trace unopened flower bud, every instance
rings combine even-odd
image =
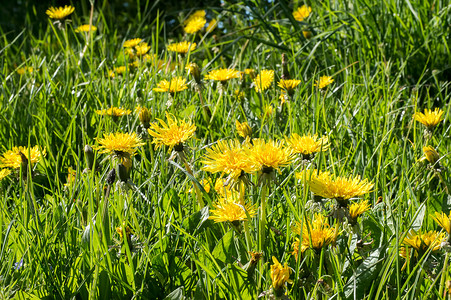
[[[240,123],[237,119],[236,122],[236,129],[239,135],[244,138],[249,137],[252,135],[252,129],[248,124],[247,122]]]
[[[189,72],[193,78],[194,78],[197,84],[200,84],[201,82],[200,70],[197,64],[192,62],[188,64],[186,68]]]
[[[95,158],[94,154],[93,149],[91,146],[87,145],[85,145],[84,149],[86,165],[87,169],[90,170],[93,168],[94,162],[94,158]]]

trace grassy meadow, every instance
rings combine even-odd
[[[58,2],[10,1],[1,11],[11,22],[0,21],[0,263],[0,299],[451,299],[451,193],[451,178],[449,174],[451,91],[451,5],[446,0],[264,1],[212,1],[210,5],[177,1],[91,1]]]

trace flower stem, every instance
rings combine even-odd
[[[199,209],[201,209],[205,206],[204,205],[202,197],[202,193],[201,191],[195,182],[193,182],[193,186],[196,193],[199,206]],[[194,177],[193,171],[187,162],[187,161],[183,152],[178,152],[180,158],[183,162],[184,165],[187,172]]]
[[[249,232],[249,217],[248,220],[244,221],[244,227],[246,243],[248,251],[251,251],[253,246],[253,245]],[[245,202],[244,198],[245,194],[245,185],[243,181],[240,181],[239,200],[242,207],[245,208]],[[248,214],[247,212],[246,210],[246,214]]]
[[[266,233],[265,235],[266,217],[266,205],[267,189],[267,185],[263,183],[262,187],[261,198],[261,208],[260,219],[259,226],[260,224],[259,236],[260,234],[259,240],[260,244],[259,245],[259,251],[263,251],[263,250],[265,243],[265,239]]]

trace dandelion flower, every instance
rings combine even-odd
[[[217,21],[216,19],[212,19],[209,23],[209,25],[207,27],[206,32],[209,33],[213,31],[217,26]]]
[[[236,130],[239,135],[240,136],[244,138],[250,137],[252,134],[252,129],[247,122],[240,123],[237,119],[235,123],[236,127]]]
[[[318,152],[322,151],[326,151],[330,145],[328,142],[328,137],[324,136],[320,138],[316,135],[307,135],[302,137],[295,133],[289,138],[285,139],[288,145],[293,151],[295,153],[301,154],[304,159],[309,159],[313,155]]]
[[[137,148],[145,144],[137,135],[136,133],[125,133],[115,132],[117,133],[104,134],[104,138],[97,138],[99,146],[93,148],[97,150],[101,150],[100,154],[101,153],[107,153],[122,157],[126,155],[132,155],[136,152]]]
[[[255,86],[255,90],[258,92],[262,92],[270,87],[274,79],[274,70],[262,70],[255,78],[253,82]]]
[[[278,86],[284,90],[285,91],[286,91],[289,96],[292,96],[294,93],[295,88],[301,83],[301,80],[289,79],[281,79],[283,80],[279,81]]]
[[[86,25],[82,25],[75,29],[75,32],[79,33],[82,32],[87,32],[91,31],[93,32],[97,30],[97,27],[92,25],[91,24],[91,28],[89,24],[84,24]]]
[[[75,9],[75,8],[69,5],[70,6],[66,5],[63,7],[54,8],[56,7],[50,7],[46,12],[47,15],[52,19],[62,20],[71,14],[72,14]]]
[[[303,6],[296,8],[298,9],[293,12],[293,17],[298,21],[302,21],[307,18],[310,14],[312,10],[311,7],[305,6],[307,5],[301,5]]]
[[[248,75],[250,76],[253,81],[256,76],[256,73],[254,69],[248,68],[244,70],[244,74]]]
[[[107,115],[113,117],[120,117],[125,115],[129,115],[131,112],[131,110],[124,109],[116,107],[110,107],[110,108],[102,110],[96,110],[96,113],[100,115]]]
[[[371,205],[370,205],[368,200],[366,200],[359,203],[353,203],[350,205],[349,206],[349,215],[351,219],[351,224],[355,224],[357,220],[357,218],[365,212],[368,211]]]
[[[296,173],[295,176],[297,179],[308,182],[309,181],[310,181],[312,177],[320,178],[324,178],[325,179],[330,178],[330,173],[326,171],[319,171],[316,169],[306,169],[304,170]]]
[[[236,180],[245,173],[251,173],[257,170],[252,162],[248,160],[246,149],[249,145],[242,146],[238,140],[221,140],[208,149],[207,147],[207,152],[201,162],[204,164],[203,170],[213,173],[217,173],[220,172],[228,175],[229,179]]]
[[[308,39],[312,38],[313,35],[311,31],[302,31],[304,38],[308,40]]]
[[[157,88],[152,89],[157,92],[166,92],[173,93],[182,91],[188,88],[186,83],[186,79],[181,77],[176,77],[172,79],[171,80],[171,81],[164,80],[160,81],[157,85]]]
[[[321,76],[319,81],[316,81],[315,86],[317,86],[321,89],[327,86],[333,82],[335,80],[330,76]]]
[[[414,119],[423,124],[427,129],[431,130],[444,119],[443,118],[444,111],[438,108],[435,108],[434,111],[427,109],[425,109],[424,114],[420,112],[416,112],[414,115]]]
[[[33,67],[24,67],[17,69],[17,72],[19,75],[23,75],[28,72],[28,73],[32,73],[33,71]]]
[[[230,198],[235,197],[236,199],[236,195],[233,194],[237,192],[229,188],[231,186],[227,186],[227,179],[225,178],[218,178],[215,183],[215,184],[214,188],[216,192],[217,193],[222,197],[228,199],[232,199]]]
[[[12,168],[16,169],[21,167],[23,163],[29,163],[34,164],[39,162],[41,158],[46,155],[45,149],[40,149],[37,145],[31,148],[19,146],[20,147],[14,147],[10,150],[4,153],[2,157],[0,157],[0,167],[7,168]]]
[[[231,222],[231,223],[239,221],[244,221],[248,220],[248,214],[250,218],[256,216],[256,210],[255,206],[248,204],[243,206],[239,203],[238,199],[229,200],[231,199],[220,198],[216,204],[214,204],[214,208],[210,210],[211,217],[208,217],[216,222]]]
[[[135,46],[136,54],[138,56],[144,56],[150,49],[151,47],[146,43],[144,42],[140,44]]]
[[[194,135],[196,128],[196,126],[190,122],[192,121],[185,122],[184,120],[178,120],[172,115],[166,112],[167,123],[160,119],[156,119],[161,123],[161,128],[157,123],[150,124],[150,129],[149,127],[148,132],[153,138],[154,136],[153,143],[159,148],[164,145],[168,146],[170,151],[174,148],[178,152],[183,151],[183,143]]]
[[[288,166],[293,160],[293,156],[291,150],[285,147],[283,142],[271,140],[267,142],[262,139],[253,139],[253,146],[247,150],[249,159],[257,169],[263,173],[270,174],[275,170],[279,171],[281,174],[280,168]]]
[[[132,48],[138,45],[142,40],[141,38],[134,38],[136,39],[131,39],[124,42],[123,47],[126,48]]]
[[[435,164],[440,158],[440,156],[436,150],[431,146],[425,146],[427,147],[423,147],[424,157],[423,157],[419,160],[422,161],[426,160],[430,162],[431,164]]]
[[[175,52],[183,54],[185,54],[189,51],[194,51],[196,48],[196,43],[192,43],[185,41],[182,42],[170,44],[167,47],[168,51]]]
[[[205,18],[206,14],[206,11],[204,10],[197,10],[187,18],[184,22],[185,25],[190,22],[198,18]]]
[[[232,69],[216,69],[218,70],[213,70],[208,73],[205,77],[206,80],[210,79],[224,83],[233,78],[240,78],[240,72],[236,70]]]
[[[272,259],[274,264],[271,267],[270,275],[272,280],[272,285],[275,293],[277,297],[279,297],[283,295],[285,286],[285,283],[294,283],[289,278],[292,271],[291,270],[288,266],[286,262],[285,263],[283,267],[280,262],[273,256]]]
[[[311,191],[315,194],[329,199],[335,199],[341,207],[345,207],[348,203],[348,199],[364,195],[372,190],[374,184],[368,181],[367,179],[361,181],[360,176],[354,177],[350,176],[348,177],[335,177],[337,178],[330,177],[326,178],[326,177],[321,178],[319,177],[312,177],[309,183]]]
[[[424,253],[426,251],[430,248],[432,252],[441,249],[441,244],[446,241],[445,234],[443,233],[439,233],[435,231],[431,231],[424,233],[417,233],[414,231],[410,231],[403,241],[403,244],[410,246],[416,250],[420,253]]]
[[[11,173],[11,170],[9,169],[1,169],[0,172],[0,181],[6,177]]]
[[[449,234],[451,234],[451,211],[450,214],[448,216],[444,213],[443,212],[439,213],[440,212],[435,212],[434,215],[431,215],[432,219]]]
[[[190,20],[186,24],[184,28],[185,33],[192,34],[197,32],[202,29],[205,25],[206,23],[206,19],[203,17],[197,17]]]

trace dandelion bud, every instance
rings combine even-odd
[[[190,62],[186,68],[189,72],[191,75],[195,80],[197,84],[200,84],[201,82],[200,70],[197,64],[192,62],[191,63]]]
[[[423,147],[423,151],[426,159],[432,164],[434,164],[438,161],[440,157],[437,151],[431,146],[425,146],[427,147]]]
[[[94,162],[94,158],[95,158],[94,154],[93,149],[91,146],[87,145],[85,145],[84,150],[86,163],[86,167],[89,171],[90,170],[93,168]]]
[[[304,31],[302,32],[305,39],[309,39],[312,38],[312,32],[310,31]]]
[[[145,107],[141,107],[139,106],[135,109],[137,110],[139,119],[144,128],[147,129],[150,127],[151,113],[151,111]]]
[[[282,54],[282,74],[281,78],[284,79],[290,79],[290,75],[288,69],[288,62],[285,54]]]
[[[126,166],[123,164],[121,163],[117,165],[117,173],[119,177],[119,179],[123,182],[127,182],[128,178],[129,180],[129,175]]]
[[[107,174],[106,182],[108,185],[112,185],[114,182],[116,178],[116,171],[117,170],[113,169]]]
[[[247,122],[240,123],[237,119],[236,122],[236,129],[239,135],[244,138],[249,137],[252,135],[252,129],[248,124]]]

